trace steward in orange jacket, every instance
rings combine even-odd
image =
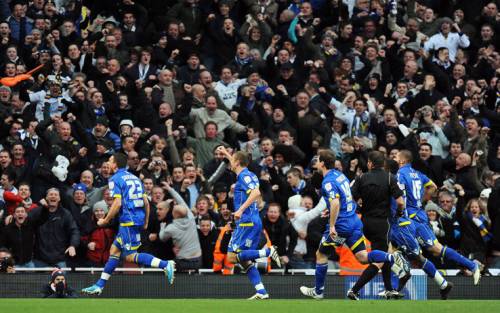
[[[227,250],[232,233],[231,225],[230,226],[230,222],[220,229],[220,232],[215,246],[214,253],[213,272],[222,272],[223,275],[232,275],[234,272],[234,264],[227,261],[226,254],[227,256]],[[267,273],[271,270],[271,259],[268,257],[265,263],[257,262],[257,268],[262,269],[260,264],[264,264]],[[269,249],[272,245],[272,244],[266,231],[263,229],[263,234],[266,241],[265,244]]]

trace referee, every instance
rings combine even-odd
[[[389,217],[391,213],[391,199],[400,197],[402,192],[397,183],[396,177],[384,170],[385,158],[381,152],[377,151],[373,151],[368,154],[368,165],[369,172],[362,175],[355,180],[351,189],[353,197],[357,201],[361,199],[362,202],[359,210],[362,215],[363,229],[364,236],[371,242],[371,248],[374,250],[388,251],[389,221]],[[396,298],[399,293],[392,288],[390,265],[385,264],[382,270],[384,285],[386,290],[384,296],[387,298]]]

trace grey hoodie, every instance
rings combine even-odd
[[[165,223],[161,223],[161,229],[159,233],[160,240],[165,241],[172,238],[174,245],[179,248],[179,252],[177,255],[177,259],[191,259],[200,257],[202,253],[199,241],[195,219],[193,214],[186,204],[174,189],[170,187],[169,192],[174,198],[178,204],[187,208],[187,217],[174,219],[172,223],[167,225]]]

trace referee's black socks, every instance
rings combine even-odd
[[[352,292],[358,293],[361,289],[365,285],[371,280],[378,274],[379,269],[376,265],[372,264],[368,264],[370,265],[364,270],[359,278],[355,284],[352,288]]]

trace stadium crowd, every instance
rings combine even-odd
[[[440,187],[434,198],[424,206],[439,241],[482,263],[486,270],[500,265],[500,0],[313,0],[309,1],[294,0],[6,0],[0,1],[0,210],[0,242],[2,262],[11,255],[17,266],[104,266],[118,225],[98,227],[96,221],[106,215],[111,201],[107,181],[112,174],[107,160],[116,151],[128,155],[128,170],[142,180],[153,207],[148,227],[142,236],[142,249],[162,259],[175,259],[181,270],[210,268],[230,274],[233,265],[224,261],[230,234],[234,177],[217,146],[249,152],[253,160],[249,168],[260,178],[263,244],[275,244],[286,268],[314,268],[315,253],[328,219],[322,213],[325,205],[317,194],[321,181],[310,167],[319,149],[331,149],[337,156],[337,168],[352,181],[367,170],[367,153],[373,149],[385,153],[390,167],[397,167],[392,160],[400,149],[413,151],[413,167],[427,175]],[[331,260],[342,264],[347,255],[339,248]],[[451,266],[429,256],[440,269]],[[22,75],[41,64],[45,65],[34,74]]]

